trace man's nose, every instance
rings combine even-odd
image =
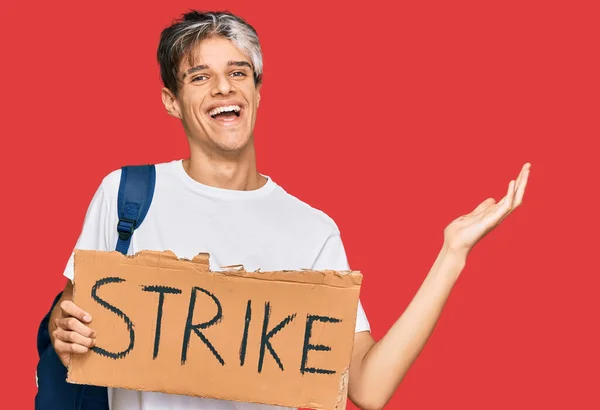
[[[213,95],[220,94],[227,95],[235,90],[228,76],[224,75],[225,76],[217,76],[215,79],[215,83],[213,89]]]

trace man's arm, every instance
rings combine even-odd
[[[382,409],[390,399],[409,369],[424,347],[434,328],[455,282],[465,265],[465,256],[452,252],[445,245],[438,255],[429,273],[408,307],[380,341],[376,344],[369,331],[356,333],[349,377],[349,399],[363,410]]]
[[[49,332],[52,344],[63,364],[67,367],[71,353],[86,353],[94,344],[95,332],[87,326],[92,320],[87,313],[73,303],[74,256],[72,253],[63,273],[67,280],[61,297],[51,312],[49,323]],[[114,217],[109,211],[109,207],[102,184],[96,191],[88,207],[81,232],[75,248],[101,250],[113,249],[110,236],[116,236],[116,230],[110,231],[111,225],[115,227]],[[120,174],[114,174],[109,177],[113,179],[120,178]]]
[[[368,332],[356,333],[349,374],[349,398],[359,407],[366,410],[381,409],[391,398],[394,392],[425,345],[435,326],[451,291],[466,263],[467,256],[475,245],[515,209],[521,204],[529,174],[530,164],[526,163],[523,167],[516,181],[511,180],[505,197],[497,204],[493,198],[485,199],[469,214],[457,218],[444,229],[444,243],[429,273],[415,296],[405,311],[380,341],[376,343]]]

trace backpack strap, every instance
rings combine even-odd
[[[148,211],[153,198],[155,186],[156,171],[154,165],[123,166],[118,194],[118,213],[119,221],[117,226],[118,238],[116,250],[124,254],[128,253],[133,232],[141,225]]]

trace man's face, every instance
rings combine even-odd
[[[203,41],[193,50],[194,62],[191,66],[187,57],[182,60],[179,71],[180,87],[176,99],[169,90],[163,89],[163,102],[171,115],[181,118],[186,132],[192,143],[197,144],[208,150],[216,150],[224,154],[230,154],[242,151],[252,140],[252,136],[260,94],[254,83],[253,71],[250,59],[228,40],[221,37],[214,37]]]

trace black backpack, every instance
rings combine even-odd
[[[37,333],[37,349],[39,357],[37,368],[37,379],[38,389],[35,399],[35,410],[109,410],[107,388],[102,386],[82,385],[67,383],[67,370],[58,357],[51,342],[48,328],[51,312],[61,296],[61,291],[55,298],[50,309],[41,322]],[[142,223],[149,209],[153,197],[155,185],[155,165],[150,165],[123,166],[118,194],[118,211],[119,221],[117,226],[118,236],[116,250],[127,255],[133,233]]]

